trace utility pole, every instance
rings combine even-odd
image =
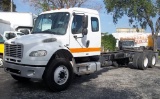
[[[13,12],[13,0],[11,0],[11,5],[10,3],[11,7],[11,12]]]

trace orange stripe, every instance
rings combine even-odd
[[[92,52],[101,51],[101,48],[70,48],[71,53],[75,53],[86,52]]]

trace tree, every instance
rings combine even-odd
[[[29,2],[31,5],[32,6],[39,9],[42,9],[42,11],[46,11],[50,9],[58,8],[71,7],[79,7],[88,0],[22,0],[25,2]]]
[[[1,0],[0,3],[0,9],[1,11],[10,12],[11,6],[10,7],[11,1],[12,0]],[[17,11],[16,10],[16,6],[13,2],[13,12]]]
[[[153,36],[154,44],[154,52],[157,48],[157,42],[156,44],[158,33],[160,30],[160,16],[159,18],[160,12],[160,0],[104,0],[105,5],[107,10],[107,13],[112,13],[113,17],[113,21],[115,24],[119,21],[117,20],[121,18],[125,15],[127,15],[129,17],[129,21],[130,25],[134,25],[132,26],[138,30],[138,26],[142,26],[140,27],[146,29],[147,25],[150,27]],[[158,17],[156,22],[154,24],[154,18],[155,18]]]
[[[116,44],[116,38],[111,34],[104,34],[106,35],[102,36],[102,39],[101,44],[105,51],[106,50],[110,50],[111,51],[115,50]]]

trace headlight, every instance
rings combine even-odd
[[[43,50],[38,50],[40,51],[32,51],[29,55],[29,56],[34,57],[39,57],[46,56],[47,55],[47,51]]]

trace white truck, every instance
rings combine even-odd
[[[132,64],[132,67],[143,70],[149,67],[154,67],[156,63],[156,56],[154,52],[146,50],[147,51],[135,51],[123,50],[115,52],[101,53],[101,30],[99,14],[96,10],[94,10],[83,8],[71,8],[67,9],[61,9],[44,12],[40,14],[37,18],[33,29],[32,34],[27,35],[17,38],[9,40],[5,42],[4,66],[4,70],[8,73],[10,73],[13,78],[19,81],[27,81],[31,79],[43,79],[46,83],[49,88],[54,91],[61,91],[66,89],[70,84],[72,80],[73,74],[80,75],[88,74],[93,73],[101,69],[105,66],[118,65],[125,65]]]
[[[145,33],[139,32],[141,33],[137,32],[134,32],[136,33],[112,33],[112,34],[117,40],[116,47],[119,47],[119,43],[121,43],[124,48],[140,48],[153,49],[153,42],[151,33]]]
[[[9,21],[4,20],[0,18],[0,34],[3,34],[5,32],[3,31],[7,31],[11,30],[11,25]]]
[[[37,16],[34,14],[30,13],[26,13],[12,12],[0,12],[0,19],[6,20],[6,21],[10,22],[11,27],[11,31],[18,31],[25,32],[25,34],[26,34],[30,33],[32,28],[33,28],[34,20]]]

